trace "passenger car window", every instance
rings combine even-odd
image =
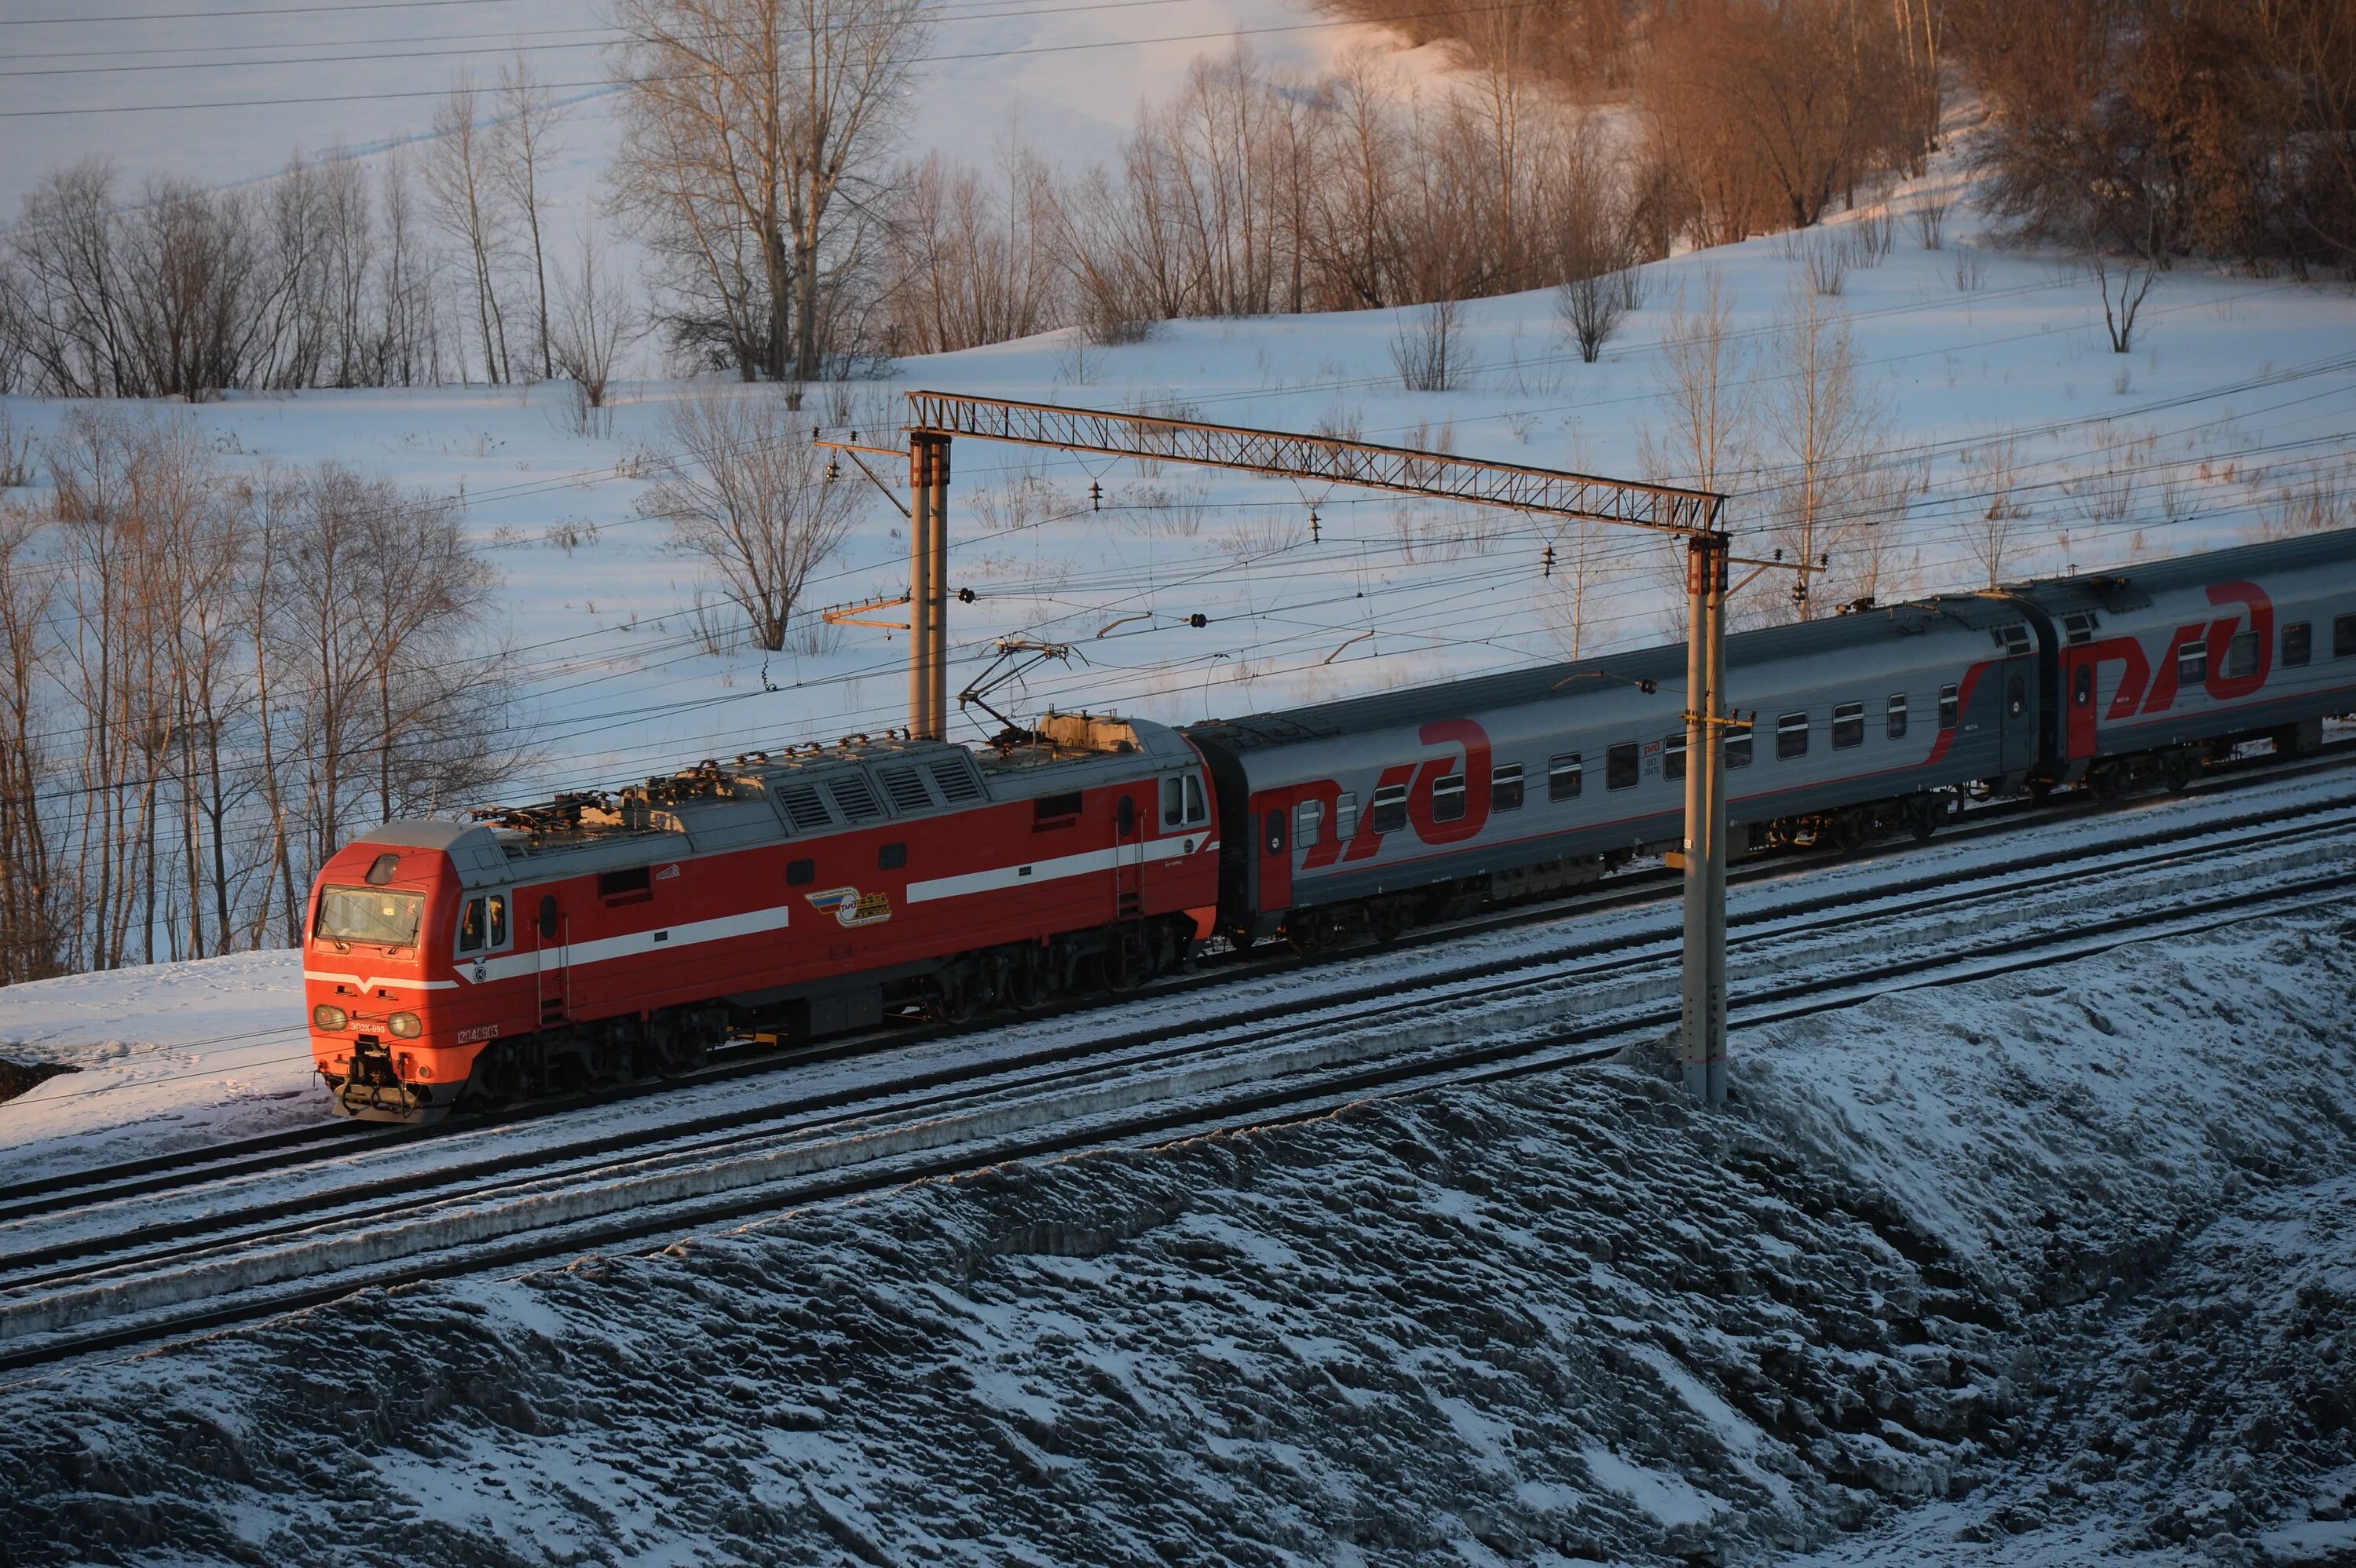
[[[1837,705],[1833,712],[1831,739],[1834,749],[1846,749],[1861,745],[1864,738],[1864,707],[1862,703],[1853,702]]]
[[[1309,799],[1301,803],[1297,808],[1296,841],[1304,849],[1317,845],[1323,808],[1322,802]]]
[[[1681,781],[1686,775],[1687,735],[1681,731],[1664,738],[1663,767],[1665,781],[1669,782]]]
[[[1522,807],[1524,796],[1523,769],[1521,764],[1507,764],[1493,769],[1491,802],[1493,810],[1514,810]]]
[[[1907,731],[1909,718],[1909,702],[1905,694],[1890,694],[1888,699],[1886,724],[1887,739],[1895,740],[1903,738]]]
[[[1952,731],[1957,728],[1959,721],[1959,688],[1953,684],[1941,687],[1939,700],[1939,728],[1943,731]]]
[[[1582,767],[1580,754],[1573,753],[1556,756],[1550,759],[1548,770],[1549,801],[1559,802],[1578,798],[1581,793],[1582,780]]]
[[[1633,741],[1608,747],[1606,756],[1606,790],[1618,790],[1633,787],[1638,781],[1640,771],[1640,745]]]
[[[1334,810],[1335,836],[1338,840],[1346,840],[1355,835],[1357,827],[1358,810],[1357,797],[1354,792],[1344,792],[1337,797]]]
[[[2234,635],[2229,643],[2224,662],[2223,675],[2228,678],[2242,678],[2254,675],[2256,670],[2258,656],[2256,633],[2252,629]]]
[[[1441,776],[1433,783],[1431,795],[1432,817],[1435,822],[1461,820],[1464,816],[1466,808],[1466,789],[1465,775],[1461,772]]]
[[[1389,785],[1377,788],[1373,796],[1369,816],[1371,829],[1378,835],[1398,832],[1407,827],[1407,785]]]
[[[1749,729],[1729,733],[1725,741],[1725,766],[1730,770],[1750,766],[1752,759],[1752,736]]]
[[[2311,624],[2303,622],[2285,625],[2280,633],[2281,649],[2280,661],[2286,667],[2304,667],[2309,663],[2311,652]]]
[[[1808,750],[1808,719],[1805,712],[1782,714],[1778,719],[1776,753],[1779,759],[1789,759],[1805,755]]]
[[[2207,657],[2205,639],[2197,636],[2184,642],[2177,650],[2178,677],[2179,688],[2201,685],[2205,681],[2207,670]]]
[[[2356,614],[2336,616],[2333,624],[2333,655],[2334,658],[2356,656]]]

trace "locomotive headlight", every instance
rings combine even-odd
[[[312,1016],[316,1027],[326,1031],[339,1031],[346,1028],[349,1020],[345,1009],[331,1004],[322,1003],[314,1008]]]
[[[397,1012],[391,1015],[387,1021],[390,1032],[397,1038],[407,1040],[416,1039],[422,1032],[422,1024],[417,1015],[411,1012]]]

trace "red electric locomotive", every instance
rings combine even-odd
[[[1201,757],[1165,726],[1055,714],[1023,742],[978,752],[939,741],[848,741],[711,763],[611,795],[575,795],[469,823],[411,820],[372,830],[332,858],[314,887],[304,967],[315,1059],[342,1113],[371,1120],[431,1122],[458,1104],[487,1104],[687,1069],[734,1030],[798,1040],[872,1026],[893,1008],[957,1020],[987,1005],[1035,1006],[1066,988],[1129,987],[1174,965],[1214,929],[1219,845]]]

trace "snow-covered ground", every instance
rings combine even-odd
[[[769,1561],[1756,1562],[1794,1548],[1832,1563],[2262,1562],[2298,1542],[2340,1541],[2351,1469],[2347,1252],[2356,1061],[2345,1006],[2356,964],[2345,904],[1986,982],[1915,993],[1738,1037],[1735,1108],[1697,1115],[1663,1077],[1633,1066],[1359,1105],[1315,1122],[1024,1167],[798,1211],[662,1250],[520,1275],[361,1295],[306,1315],[0,1393],[12,1502],[0,1535],[24,1559],[348,1561],[432,1541],[444,1562]]]

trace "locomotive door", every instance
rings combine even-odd
[[[1126,792],[1120,795],[1116,805],[1113,863],[1116,920],[1126,921],[1141,917],[1143,907],[1143,863],[1145,852],[1144,816],[1134,795]]]
[[[1292,791],[1269,791],[1252,796],[1249,805],[1249,831],[1253,834],[1254,861],[1257,867],[1257,910],[1266,912],[1290,910],[1293,897],[1290,822],[1292,802]]]
[[[569,917],[562,913],[553,895],[543,895],[539,902],[536,979],[541,1026],[544,1028],[565,1022],[570,1013]]]

